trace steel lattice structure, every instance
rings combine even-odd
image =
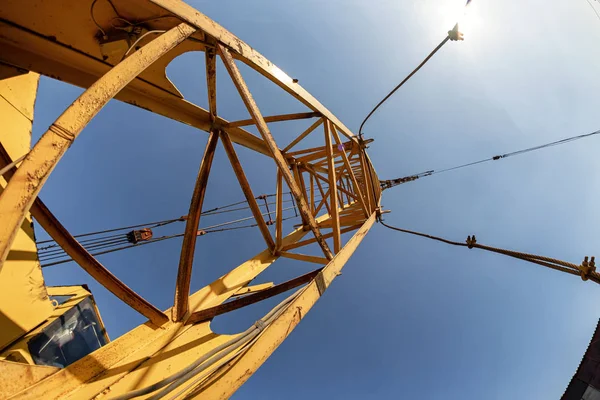
[[[5,0],[0,11],[0,70],[4,77],[19,76],[33,71],[86,89],[48,129],[19,165],[5,174],[7,182],[0,198],[0,273],[6,277],[14,266],[7,258],[30,214],[75,262],[114,295],[146,317],[149,321],[65,368],[53,370],[37,365],[27,365],[31,379],[22,379],[4,395],[13,399],[62,398],[111,398],[154,384],[228,342],[234,336],[214,334],[210,328],[210,317],[304,285],[269,322],[257,327],[258,333],[223,365],[201,382],[182,391],[177,397],[227,398],[249,378],[303,318],[343,268],[380,213],[380,182],[365,150],[367,145],[295,81],[247,44],[192,7],[178,0],[119,0],[119,15],[145,28],[125,54],[110,55],[101,50],[110,41],[111,31],[100,29],[114,18],[111,7],[93,5],[90,19],[90,3],[77,1]],[[183,241],[172,309],[162,312],[124,284],[82,246],[39,199],[38,194],[58,162],[96,114],[113,98],[208,132],[208,139],[191,199]],[[197,235],[211,163],[220,140],[232,166],[267,248],[211,284],[190,295],[190,282]],[[277,173],[275,235],[271,234],[236,153],[236,145],[256,151],[257,156],[271,158]],[[173,59],[189,51],[204,51],[209,105],[208,111],[186,100],[165,75],[165,68]],[[313,111],[263,117],[238,67],[239,62],[249,66]],[[232,122],[219,117],[217,102],[216,87],[216,60],[221,59],[252,119]],[[317,264],[317,270],[280,285],[247,285],[281,257]],[[276,143],[268,123],[312,118],[316,121],[287,144]],[[282,207],[285,185],[292,194],[302,218],[301,226],[286,236],[282,228]],[[5,136],[0,167],[8,165],[19,156]],[[1,382],[14,381],[21,370],[2,364]],[[301,141],[309,135],[322,138],[321,146],[306,148]],[[302,254],[303,247],[317,242],[320,254]],[[255,124],[260,137],[243,128]],[[240,293],[251,295],[222,304]],[[48,319],[47,311],[38,311],[40,320]],[[355,232],[344,244],[342,233]],[[161,35],[144,35],[155,30]]]

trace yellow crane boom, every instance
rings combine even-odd
[[[20,399],[57,398],[152,398],[170,393],[177,397],[227,398],[247,380],[289,334],[334,280],[377,218],[381,196],[379,180],[366,153],[366,144],[294,80],[233,34],[187,4],[171,0],[126,0],[116,6],[109,0],[78,1],[7,0],[0,11],[0,92],[7,101],[0,104],[7,111],[0,140],[4,150],[0,168],[6,167],[0,200],[0,283],[13,289],[0,293],[0,313],[17,328],[0,332],[0,398]],[[113,98],[192,126],[209,134],[190,204],[183,241],[172,308],[161,311],[131,289],[87,251],[38,197],[44,183],[72,144],[98,112]],[[222,144],[267,248],[207,286],[190,295],[190,280],[207,181],[218,141]],[[78,265],[119,299],[148,318],[148,322],[110,342],[90,293],[86,288],[45,288],[30,228],[31,216]],[[39,73],[86,89],[30,148],[29,140]],[[236,152],[236,146],[243,146],[271,159],[277,176],[274,234],[265,220]],[[172,60],[191,50],[205,52],[208,111],[186,100],[166,76],[165,68]],[[240,335],[219,335],[211,331],[209,319],[216,315],[300,286],[293,295]],[[238,63],[249,66],[293,97],[305,111],[286,115],[263,116],[245,82]],[[220,57],[250,115],[250,120],[228,121],[218,115],[215,64]],[[282,257],[317,264],[314,272],[285,283],[247,286],[261,273]],[[268,124],[312,118],[315,122],[285,145],[275,141]],[[301,217],[301,224],[286,236],[283,231],[283,200],[287,185]],[[74,339],[95,335],[88,354],[63,354]],[[321,146],[305,147],[303,138],[319,136]],[[12,301],[20,295],[36,299],[30,303]],[[254,135],[243,127],[254,124],[260,135]],[[28,259],[19,256],[25,249],[34,255]],[[343,240],[342,233],[355,232],[349,240]],[[224,305],[228,298],[247,295]],[[60,322],[66,319],[75,325],[68,327]],[[307,250],[315,242],[317,253]]]

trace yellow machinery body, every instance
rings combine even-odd
[[[273,319],[257,327],[258,335],[223,361],[204,368],[202,376],[191,378],[173,394],[177,398],[226,399],[241,386],[285,339],[335,279],[380,213],[381,190],[364,142],[290,77],[237,37],[185,3],[175,0],[122,0],[115,4],[104,0],[85,2],[77,0],[5,0],[0,10],[0,151],[0,168],[6,169],[1,180],[0,209],[0,399],[80,399],[117,397],[158,383],[240,336],[215,334],[210,327],[211,318],[227,309],[300,287]],[[38,194],[58,162],[94,116],[113,98],[208,132],[208,141],[191,198],[181,253],[172,309],[159,310],[125,285],[80,244],[41,201]],[[190,278],[202,205],[216,145],[221,141],[266,245],[264,249],[211,284],[190,294]],[[44,229],[78,265],[114,295],[147,318],[148,322],[110,342],[90,292],[85,286],[46,288],[36,250],[33,221],[38,229]],[[39,74],[85,88],[83,93],[48,129],[35,145],[30,142]],[[255,151],[257,157],[269,157],[277,174],[274,233],[262,216],[235,150],[238,145]],[[205,52],[209,110],[204,109],[186,100],[166,76],[165,68],[175,58],[189,51]],[[305,112],[263,117],[238,68],[239,62],[249,66],[299,101]],[[215,60],[220,59],[252,118],[248,120],[228,121],[218,116]],[[313,273],[282,284],[249,284],[281,257],[318,265]],[[312,118],[315,122],[286,145],[278,144],[268,128],[270,123]],[[289,190],[296,202],[302,223],[286,236],[282,230],[283,191]],[[87,335],[89,355],[58,354],[75,348],[72,341]],[[126,33],[112,29],[118,8],[118,17],[130,22],[132,29]],[[43,364],[42,355],[58,342],[66,346],[54,346],[54,359],[73,360]],[[322,145],[308,148],[301,141],[309,135],[319,135]],[[243,128],[254,124],[259,136]],[[342,234],[355,232],[349,240],[343,240]],[[151,391],[136,398],[149,398]]]

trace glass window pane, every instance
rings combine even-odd
[[[41,333],[37,335],[28,342],[30,352],[36,364],[60,367],[65,367],[96,350],[107,343],[105,334],[100,324],[91,299],[87,297],[44,329]]]

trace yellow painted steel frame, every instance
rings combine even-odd
[[[117,3],[120,18],[136,21],[146,29],[166,32],[155,38],[147,37],[138,43],[142,47],[120,61],[102,57],[97,38],[111,35],[110,24],[115,18],[110,4],[83,3],[77,0],[6,0],[0,12],[0,64],[44,74],[86,88],[85,92],[54,122],[29,153],[20,166],[11,170],[8,183],[0,198],[0,269],[14,244],[14,239],[29,210],[53,238],[78,264],[116,296],[150,320],[62,370],[39,372],[39,379],[26,381],[10,399],[111,398],[161,381],[237,336],[215,334],[210,328],[210,321],[201,321],[196,313],[221,304],[231,297],[268,289],[272,284],[247,286],[281,256],[324,266],[252,341],[224,362],[209,367],[204,378],[186,383],[175,398],[227,398],[249,378],[289,334],[338,275],[374,222],[379,211],[381,194],[377,176],[365,151],[366,145],[295,81],[241,40],[193,8],[177,0],[124,0]],[[53,169],[75,139],[98,112],[113,97],[209,132],[210,136],[200,167],[190,206],[180,260],[173,308],[162,313],[126,286],[89,254],[36,197]],[[196,244],[195,237],[216,145],[221,140],[268,248],[190,296],[190,279]],[[236,154],[235,143],[274,159],[277,175],[275,235],[273,239],[255,202],[251,187]],[[185,101],[165,75],[165,66],[184,51],[205,51],[209,111]],[[264,117],[244,81],[236,62],[243,62],[283,89],[312,111]],[[250,120],[228,122],[217,115],[215,61],[221,58],[250,115]],[[270,131],[268,124],[308,118],[318,119],[281,150]],[[282,230],[284,185],[288,187],[298,207],[302,221],[295,231],[284,237]],[[322,147],[298,148],[304,138],[317,134],[322,124]],[[302,254],[295,251],[314,243],[320,254]],[[252,124],[257,127],[260,136],[255,136],[241,127]],[[100,34],[90,18],[90,7],[93,18],[107,29]],[[345,244],[341,234],[357,231]],[[0,376],[0,388],[11,374]],[[323,196],[319,202],[314,199],[317,190]]]
[[[23,222],[18,230],[10,253],[0,274],[0,349],[6,346],[28,332],[49,316],[52,311],[52,307],[47,295],[41,270],[37,255],[31,215],[26,213]],[[17,159],[27,152],[31,146],[31,133],[34,104],[40,75],[5,66],[3,78],[0,82],[0,118],[2,125],[0,132],[0,169],[6,166],[5,157]],[[0,178],[0,193],[8,183],[9,173]]]

